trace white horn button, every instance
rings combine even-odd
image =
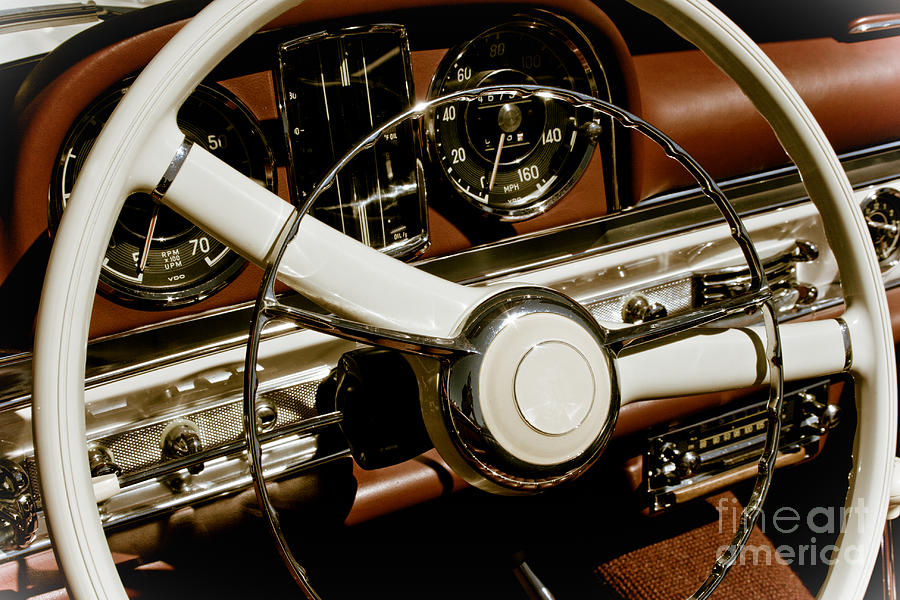
[[[591,367],[584,356],[574,346],[558,341],[548,341],[537,345],[530,349],[520,362],[515,377],[515,400],[522,417],[535,429],[548,435],[561,435],[574,430],[582,424],[593,404],[596,385]]]
[[[564,315],[552,313],[530,313],[507,321],[485,350],[478,374],[478,392],[474,397],[476,418],[480,417],[493,440],[509,454],[532,465],[556,465],[575,459],[592,448],[605,433],[618,409],[618,393],[614,387],[613,368],[608,355],[599,340],[580,324]]]

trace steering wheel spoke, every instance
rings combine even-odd
[[[700,394],[762,385],[769,382],[768,361],[765,354],[765,332],[761,327],[700,329],[672,336],[661,342],[644,345],[622,354],[618,360],[619,378],[623,405],[634,401]],[[786,381],[825,376],[846,371],[850,366],[851,351],[846,325],[841,319],[788,324],[780,326],[783,361],[783,376]]]
[[[460,338],[443,338],[412,334],[395,330],[366,325],[355,321],[287,305],[277,300],[267,300],[261,312],[266,319],[285,320],[309,329],[344,339],[408,353],[439,358],[453,358],[477,352],[472,346]]]
[[[494,293],[492,289],[464,287],[429,274],[389,257],[342,234],[306,214],[298,224],[299,214],[292,205],[237,171],[200,146],[194,145],[162,201],[193,221],[257,265],[266,267],[279,257],[277,278],[319,305],[343,317],[386,329],[400,330],[427,338],[450,338],[465,315],[484,298]]]

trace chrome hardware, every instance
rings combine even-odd
[[[99,22],[113,14],[124,11],[118,8],[97,6],[93,3],[61,3],[22,9],[17,8],[5,10],[0,10],[0,32],[7,33],[43,28],[74,25]]]
[[[180,145],[166,170],[155,188],[150,194],[153,199],[158,202],[165,196],[169,188],[182,167],[194,143],[186,138],[185,138]]]
[[[660,467],[657,471],[655,476],[668,481],[678,481],[683,478],[689,478],[696,474],[702,462],[702,458],[700,454],[692,450],[683,451],[674,443],[669,442],[664,444],[660,452],[661,456],[665,462]]]
[[[866,218],[866,223],[869,228],[884,231],[892,235],[897,234],[898,230],[898,226],[894,224],[885,223],[881,223],[873,220],[870,218]]]
[[[114,461],[111,453],[105,446],[94,444],[88,447],[88,458],[90,467],[91,477],[98,477],[113,474],[118,476],[122,470]]]
[[[819,435],[823,435],[837,426],[840,421],[840,408],[834,404],[828,404],[819,402],[813,394],[803,392],[800,396],[802,401],[802,408],[805,418],[801,425],[805,429]]]
[[[633,324],[655,320],[667,316],[668,312],[665,306],[657,302],[651,302],[644,296],[640,294],[635,294],[626,299],[621,310],[622,318],[624,322]]]
[[[881,187],[869,194],[861,204],[861,208],[867,225],[876,256],[883,270],[889,269],[897,263],[900,250],[900,192],[894,187]]]
[[[881,557],[883,596],[883,600],[897,600],[898,596],[897,589],[893,543],[892,525],[893,521],[889,518],[885,524],[883,535],[880,555]]]
[[[521,561],[513,570],[517,580],[525,591],[529,598],[536,600],[555,600],[554,596],[547,586],[541,581],[530,567],[525,561]]]
[[[836,319],[841,329],[843,343],[845,351],[845,359],[843,371],[848,373],[853,363],[852,343],[850,337],[849,328],[846,322],[841,318]]]
[[[820,253],[818,247],[812,242],[803,240],[799,240],[791,254],[795,258],[795,262],[809,262],[818,258]]]
[[[798,293],[797,304],[804,305],[812,305],[818,298],[819,292],[817,287],[810,285],[798,285],[796,289]]]
[[[189,421],[183,420],[174,422],[169,426],[164,434],[162,445],[163,457],[169,459],[182,459],[203,452],[203,447],[197,426]],[[192,464],[187,467],[188,472],[192,474],[200,474],[205,465],[201,462]]]
[[[796,276],[796,263],[813,262],[819,255],[818,247],[812,242],[801,240],[796,242],[794,248],[763,261],[763,266],[769,286],[777,298],[784,298],[794,292],[793,304],[798,302],[809,303],[814,302],[819,292],[812,286],[798,284]],[[752,284],[750,271],[744,266],[694,274],[692,284],[692,293],[694,308],[705,306],[740,296],[748,292]],[[803,287],[803,293],[797,292]]]
[[[26,471],[19,464],[7,459],[0,459],[0,550],[6,551],[26,548],[34,540],[38,525],[37,512],[31,490],[30,480]]]
[[[874,15],[857,19],[851,22],[848,27],[848,34],[854,36],[871,33],[900,29],[900,15],[896,14],[883,14],[881,15]]]
[[[256,407],[256,424],[259,432],[267,432],[273,429],[277,423],[278,415],[277,406],[272,402],[268,400],[258,400]]]
[[[685,477],[690,477],[695,474],[702,463],[702,459],[700,455],[693,451],[686,451],[681,456],[678,465],[679,472]]]
[[[579,129],[583,134],[587,136],[591,143],[596,145],[598,143],[603,132],[603,128],[600,124],[593,121],[589,121]]]

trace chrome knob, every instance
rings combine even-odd
[[[105,447],[100,445],[93,445],[88,448],[88,455],[91,477],[99,477],[105,475],[113,474],[118,476],[121,472],[121,468],[114,462],[111,452]]]
[[[810,262],[818,258],[820,253],[817,245],[811,241],[803,240],[797,240],[793,255],[797,262]]]
[[[188,421],[177,421],[169,426],[164,434],[162,446],[163,457],[167,459],[181,459],[203,452],[203,447],[197,426]],[[198,474],[205,468],[203,463],[191,464],[187,469],[190,474]]]
[[[803,404],[803,408],[806,416],[802,423],[804,428],[813,430],[816,434],[823,435],[835,428],[840,422],[840,408],[834,404],[824,404],[820,402],[811,394],[807,393],[801,394]]]
[[[270,401],[264,399],[257,402],[256,409],[256,421],[258,432],[267,432],[273,429],[277,423],[278,415],[277,406]]]
[[[38,524],[35,504],[33,499],[29,477],[25,470],[15,462],[7,459],[0,459],[0,549],[5,551],[25,548],[34,540]]]
[[[688,450],[682,454],[678,464],[678,472],[684,477],[691,477],[696,474],[701,464],[702,460],[699,454],[691,450]]]
[[[640,294],[634,294],[627,299],[623,305],[621,311],[623,321],[632,324],[645,322],[661,318],[667,316],[667,310],[665,306],[656,302],[651,302],[644,296]]]

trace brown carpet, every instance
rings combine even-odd
[[[706,577],[720,549],[728,545],[734,532],[734,508],[741,509],[731,492],[706,499],[713,507],[726,506],[718,520],[701,526],[669,539],[633,551],[599,565],[595,572],[615,594],[630,600],[682,600],[689,597]],[[740,598],[744,600],[812,600],[813,597],[787,564],[781,560],[769,538],[757,527],[751,535],[746,550],[711,598]]]

